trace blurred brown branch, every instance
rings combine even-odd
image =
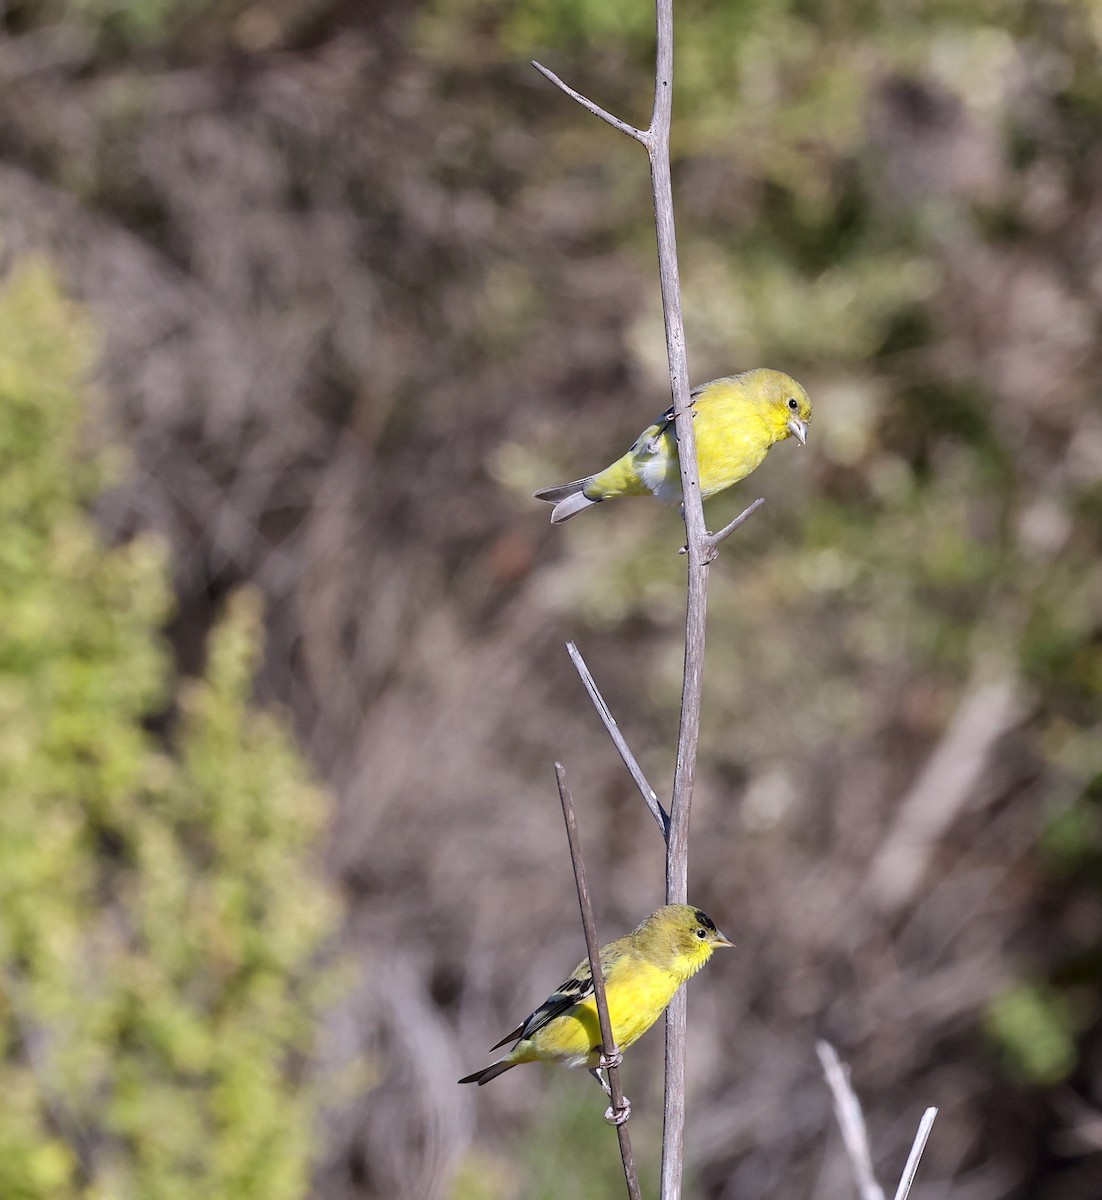
[[[995,745],[1022,720],[1026,710],[1018,680],[1009,673],[994,679],[986,678],[983,665],[976,670],[944,734],[918,778],[898,806],[896,820],[869,871],[869,887],[877,903],[888,912],[904,908],[914,896],[926,876],[933,850],[974,792]]]
[[[601,1064],[606,1070],[611,1105],[608,1116],[616,1126],[627,1191],[631,1200],[640,1200],[639,1184],[627,1124],[630,1114],[630,1105],[623,1093],[618,1070],[622,1057],[615,1043],[608,1011],[607,999],[600,957],[600,948],[584,866],[571,793],[567,784],[563,765],[555,763],[555,772],[565,822],[594,989],[594,993],[601,1033]]]

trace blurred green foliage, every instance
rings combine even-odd
[[[477,1147],[466,1156],[458,1171],[449,1200],[556,1200],[565,1195],[580,1200],[600,1200],[623,1193],[624,1179],[617,1138],[613,1129],[599,1118],[606,1101],[579,1077],[553,1078],[554,1072],[546,1071],[547,1098],[541,1107],[538,1134],[527,1129],[504,1156],[496,1157]],[[641,1192],[645,1200],[653,1200],[658,1194],[661,1135],[655,1113],[636,1113],[630,1125]]]
[[[89,416],[82,383],[96,349],[91,329],[40,261],[15,269],[0,294],[0,476],[0,866],[0,1195],[22,1200],[106,1197],[177,1200],[199,1196],[289,1200],[306,1192],[314,1106],[297,1069],[312,1040],[329,973],[317,960],[336,919],[334,899],[317,874],[314,849],[327,812],[325,796],[311,781],[282,722],[249,699],[261,641],[261,608],[255,592],[237,592],[211,638],[205,673],[180,689],[172,735],[162,744],[147,725],[170,701],[171,663],[158,633],[171,607],[165,555],[150,537],[108,547],[85,508],[105,481],[105,457],[80,452],[80,434]]]
[[[541,1118],[543,1136],[535,1139],[529,1135],[519,1149],[519,1165],[524,1174],[525,1184],[522,1193],[528,1200],[556,1200],[565,1194],[583,1200],[596,1200],[620,1194],[624,1187],[623,1172],[616,1135],[612,1128],[599,1118],[607,1101],[592,1087],[579,1092],[580,1078],[568,1078],[556,1083]],[[659,1165],[654,1152],[660,1145],[660,1134],[652,1121],[633,1119],[631,1129],[641,1192],[649,1200],[656,1197]]]
[[[988,1008],[986,1023],[988,1033],[1004,1053],[1008,1069],[1014,1078],[1030,1084],[1051,1085],[1064,1081],[1076,1066],[1077,1057],[1074,1035],[1075,1026],[1065,997],[1050,988],[1023,983],[1015,986],[998,997]]]

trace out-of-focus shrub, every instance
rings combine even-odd
[[[92,330],[64,298],[47,267],[21,265],[0,292],[0,676],[0,1194],[7,1198],[130,1197],[158,1200],[192,1197],[297,1198],[306,1190],[314,1109],[300,1071],[314,1034],[326,973],[316,962],[336,913],[311,857],[327,808],[279,719],[254,707],[249,694],[260,647],[261,611],[255,592],[237,592],[210,641],[206,672],[183,689],[165,741],[149,732],[150,718],[166,709],[171,665],[158,633],[170,606],[164,554],[151,538],[108,547],[85,507],[104,480],[104,459],[77,453],[87,410],[80,385],[93,349]]]

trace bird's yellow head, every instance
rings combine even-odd
[[[759,368],[743,374],[740,379],[762,408],[764,417],[774,434],[774,440],[779,441],[793,435],[802,445],[806,443],[809,424],[812,418],[812,405],[806,390],[792,377],[782,372],[765,368]]]
[[[705,965],[717,948],[734,946],[732,942],[718,930],[714,922],[706,913],[692,905],[675,904],[659,908],[642,922],[630,937],[641,956],[653,964],[670,970],[687,980]]]

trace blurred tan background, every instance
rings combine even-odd
[[[0,8],[0,233],[5,265],[0,381],[7,581],[1,587],[0,909],[3,1196],[491,1200],[618,1195],[616,1150],[586,1077],[526,1068],[479,1092],[453,1083],[576,962],[583,948],[551,765],[561,757],[573,781],[603,937],[621,934],[662,900],[660,841],[562,651],[575,637],[656,788],[669,788],[679,699],[683,573],[677,512],[626,501],[554,530],[530,490],[602,466],[669,402],[645,156],[550,88],[526,63],[535,56],[629,121],[649,112],[654,18],[647,0],[465,0],[354,4],[325,0],[17,0]],[[853,1195],[813,1045],[825,1035],[853,1067],[882,1179],[893,1186],[924,1105],[941,1107],[915,1200],[1097,1200],[1102,1194],[1102,97],[1102,8],[1090,1],[839,4],[834,0],[681,0],[673,173],[693,381],[760,364],[791,371],[816,403],[809,447],[779,446],[753,480],[707,506],[713,528],[759,493],[768,503],[713,566],[702,754],[693,824],[691,894],[739,943],[690,986],[689,1195],[707,1200]],[[652,1177],[659,1133],[661,1032],[634,1049],[624,1070],[639,1157]],[[58,695],[77,713],[57,734]]]

